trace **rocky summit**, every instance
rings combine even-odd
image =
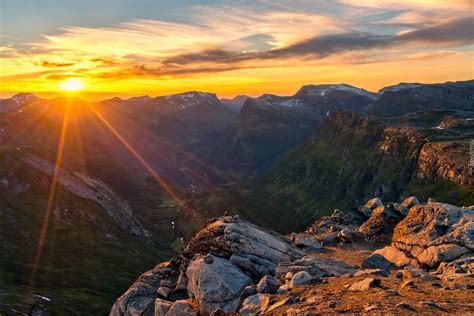
[[[246,315],[271,314],[368,313],[412,314],[428,313],[437,314],[474,313],[473,279],[474,275],[474,206],[460,207],[430,200],[421,204],[415,196],[398,203],[384,203],[380,198],[374,198],[349,212],[334,210],[331,215],[322,217],[304,231],[284,236],[235,216],[225,216],[208,221],[205,227],[192,238],[179,257],[160,264],[143,274],[114,304],[110,312],[110,316],[129,315],[213,315],[235,314]]]

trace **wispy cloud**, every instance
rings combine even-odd
[[[80,76],[94,81],[96,86],[109,81],[128,80],[126,84],[139,85],[142,78],[159,78],[163,80],[183,80],[187,77],[195,78],[198,74],[232,72],[255,68],[254,75],[263,77],[273,69],[307,65],[308,74],[318,63],[325,66],[329,63],[350,64],[374,62],[381,63],[426,54],[435,58],[450,58],[446,52],[470,51],[473,43],[473,18],[466,9],[472,8],[472,1],[384,0],[357,1],[353,0],[326,1],[318,0],[272,1],[268,0],[232,2],[226,0],[213,5],[198,5],[184,12],[180,20],[173,21],[155,20],[134,20],[109,26],[93,27],[65,26],[54,34],[45,34],[36,42],[19,45],[0,46],[0,65],[2,72],[0,80],[8,85],[15,78],[42,79],[51,83],[72,76]]]

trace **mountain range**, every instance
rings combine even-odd
[[[474,81],[439,84],[402,84],[382,89],[375,93],[344,84],[305,85],[292,96],[263,95],[258,97],[239,96],[232,100],[219,100],[215,94],[195,91],[160,97],[115,98],[99,102],[90,102],[71,97],[47,100],[25,93],[0,101],[0,178],[1,219],[0,250],[3,255],[0,265],[0,313],[7,313],[13,309],[26,312],[47,306],[48,311],[65,314],[102,314],[108,311],[114,299],[127,288],[135,277],[161,259],[177,254],[209,218],[232,212],[284,234],[302,228],[337,207],[348,210],[373,196],[396,201],[415,194],[421,199],[433,198],[457,205],[474,205],[473,177],[469,165],[470,142],[474,133]],[[46,241],[36,278],[30,279],[47,204],[65,117],[69,118],[55,197],[51,205],[51,214]]]

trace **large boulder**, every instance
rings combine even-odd
[[[464,210],[458,207],[447,204],[431,202],[425,204],[419,204],[412,207],[407,215],[396,227],[393,235],[392,244],[399,249],[405,252],[409,256],[415,258],[420,264],[429,268],[437,267],[442,262],[448,262],[457,259],[463,255],[474,251],[474,210],[466,209]]]
[[[188,289],[196,299],[199,307],[200,314],[210,314],[215,310],[220,308],[224,313],[235,313],[240,303],[241,295],[244,288],[252,283],[251,279],[237,267],[228,260],[218,257],[212,256],[212,260],[208,260],[208,258],[198,254],[190,263],[185,274],[189,280]]]
[[[231,260],[243,271],[253,277],[256,282],[262,277],[269,273],[274,275],[276,266],[280,262],[289,262],[302,256],[303,252],[295,247],[291,242],[287,240],[281,235],[272,231],[264,229],[243,220],[236,220],[230,217],[230,219],[222,218],[215,220],[197,234],[189,243],[182,255],[182,263],[185,268],[195,254],[202,253],[202,254],[209,253],[215,256]]]
[[[394,228],[398,224],[402,218],[402,216],[400,212],[394,204],[389,204],[385,205],[381,205],[374,209],[369,219],[363,224],[359,227],[359,231],[364,235],[367,240],[372,242],[379,241],[390,241]]]
[[[142,282],[137,282],[132,285],[132,287],[115,302],[110,312],[110,316],[116,316],[141,315],[153,315],[155,300],[157,295],[156,290],[153,286]]]
[[[413,258],[409,258],[404,252],[393,246],[386,246],[386,247],[376,250],[367,258],[362,262],[362,267],[367,268],[372,268],[389,269],[397,267],[404,267],[410,265],[417,265],[417,261]]]

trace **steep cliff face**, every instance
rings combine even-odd
[[[336,85],[310,85],[304,86],[293,96],[284,97],[267,94],[257,98],[250,98],[245,102],[238,119],[227,131],[214,148],[212,162],[223,171],[246,173],[259,172],[269,170],[286,152],[307,140],[313,133],[320,121],[336,110],[343,109],[360,110],[373,101],[375,95],[365,90],[347,85],[340,84]]]
[[[468,168],[468,139],[472,137],[474,130],[472,124],[474,115],[465,112],[441,111],[430,110],[425,112],[418,112],[399,118],[387,119],[374,117],[347,111],[338,111],[323,120],[315,134],[305,143],[293,151],[267,174],[250,183],[230,189],[213,192],[201,199],[203,211],[218,207],[238,211],[255,221],[283,232],[300,229],[316,218],[324,214],[324,210],[335,208],[349,208],[372,196],[378,196],[392,201],[414,194],[423,199],[431,197],[462,205],[474,205],[474,192]],[[274,221],[275,216],[281,220]]]
[[[431,142],[424,145],[420,153],[417,166],[418,170],[417,177],[422,180],[435,181],[442,179],[461,186],[470,186],[474,185],[474,177],[470,176],[469,171],[469,167],[470,143],[467,141],[449,141],[447,142]]]

